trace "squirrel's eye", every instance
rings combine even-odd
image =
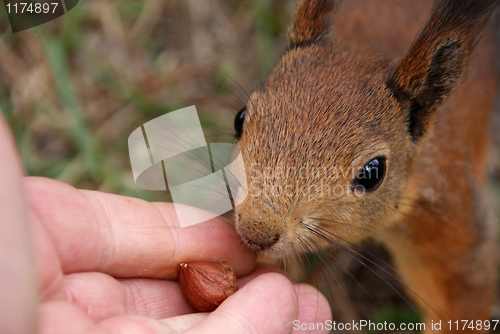
[[[235,136],[237,140],[238,139],[240,138],[243,132],[243,127],[246,110],[246,107],[244,107],[237,113],[234,122],[234,128],[236,132]]]
[[[386,157],[376,157],[367,163],[361,170],[357,175],[353,183],[354,187],[362,187],[366,191],[372,191],[378,188],[382,182],[384,178],[386,171]]]

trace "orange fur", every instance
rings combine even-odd
[[[351,0],[341,4],[325,0],[305,0],[299,5],[291,33],[290,48],[283,56],[263,86],[252,94],[248,102],[242,134],[237,141],[246,166],[249,196],[236,209],[236,230],[248,244],[270,256],[287,256],[304,247],[304,240],[313,240],[309,248],[330,247],[329,243],[306,227],[326,229],[337,245],[348,245],[378,234],[392,253],[398,269],[409,286],[415,284],[422,293],[415,300],[424,313],[426,321],[444,319],[487,319],[495,293],[496,268],[495,229],[487,202],[485,162],[489,140],[488,131],[489,117],[498,87],[498,74],[494,70],[495,55],[489,31],[478,45],[482,30],[497,1],[440,1],[429,21],[424,20],[431,13],[432,2],[425,0]],[[388,172],[378,189],[357,196],[351,187],[353,177],[371,158],[385,156]],[[300,167],[309,171],[330,169],[337,172],[302,176]],[[311,193],[312,188],[331,191]],[[341,194],[330,192],[335,188],[344,190]],[[385,240],[400,240],[397,244]]]

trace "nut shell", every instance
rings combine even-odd
[[[194,263],[181,263],[179,270],[179,283],[182,291],[185,297],[196,310],[202,312],[209,312],[215,310],[226,298],[235,293],[238,289],[238,283],[233,271],[230,267],[223,263],[209,262],[198,262]]]

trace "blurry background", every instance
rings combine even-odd
[[[264,0],[185,0],[103,1],[81,0],[78,6],[62,17],[41,26],[13,34],[9,26],[4,7],[0,11],[0,106],[3,116],[11,126],[20,149],[27,175],[49,176],[80,188],[92,189],[157,201],[169,200],[165,192],[141,191],[134,185],[126,141],[133,130],[153,118],[190,105],[196,105],[208,142],[232,142],[234,114],[245,104],[249,94],[261,84],[286,46],[287,30],[296,5],[295,1]],[[416,314],[400,295],[400,290],[390,287],[397,284],[390,274],[392,270],[379,260],[388,258],[382,250],[372,246],[362,255],[372,258],[381,265],[368,267],[346,254],[334,254],[341,267],[328,268],[316,258],[307,258],[309,269],[296,272],[300,279],[321,287],[335,301],[334,313],[340,317],[399,322],[417,321]],[[491,181],[496,203],[500,203],[500,169],[491,167]]]
[[[164,201],[166,195],[140,191],[135,187],[130,169],[127,144],[128,134],[145,122],[163,114],[190,105],[197,105],[208,142],[221,141],[232,142],[234,114],[245,104],[248,94],[259,85],[285,44],[285,29],[294,8],[294,2],[193,0],[185,1],[97,1],[81,0],[78,6],[62,17],[43,25],[12,35],[3,6],[1,11],[0,72],[0,100],[3,113],[13,128],[21,150],[27,174],[48,176],[81,188],[94,189]]]

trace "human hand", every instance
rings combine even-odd
[[[206,333],[290,333],[294,319],[309,323],[324,322],[331,317],[328,304],[318,291],[308,285],[294,285],[284,276],[267,267],[255,266],[255,255],[242,245],[232,226],[222,218],[185,228],[179,228],[171,203],[150,203],[137,199],[93,191],[78,190],[66,184],[43,178],[26,178],[22,181],[17,155],[4,125],[0,121],[0,153],[4,159],[0,183],[0,263],[2,267],[0,278],[0,332],[5,333],[83,333],[174,333],[182,332]],[[224,261],[233,268],[239,278],[240,290],[228,299],[213,313],[196,313],[183,297],[176,280],[179,262]],[[197,209],[186,207],[190,214],[196,214]]]

